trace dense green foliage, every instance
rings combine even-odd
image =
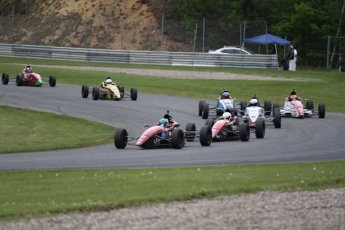
[[[158,9],[164,9],[168,18],[182,19],[182,24],[188,27],[191,23],[203,18],[217,20],[223,23],[223,31],[216,31],[230,37],[236,31],[228,25],[233,22],[246,21],[248,26],[251,22],[261,20],[267,23],[267,32],[288,39],[298,50],[300,59],[298,64],[320,67],[326,67],[327,45],[327,40],[328,36],[344,36],[344,19],[343,14],[345,1],[341,0],[308,0],[304,1],[296,0],[285,1],[281,0],[216,0],[150,0],[151,4]],[[338,59],[337,53],[345,52],[345,39],[332,41],[332,45],[337,45],[334,50],[336,54],[333,62],[334,66]],[[214,44],[223,44],[213,36],[207,33],[207,44],[211,49]],[[246,27],[246,35],[250,34],[251,30],[256,30],[252,27]],[[261,33],[252,34],[255,36],[265,32],[261,30]],[[194,27],[189,26],[189,30],[194,30]],[[219,34],[216,37],[224,37]],[[333,51],[333,47],[331,47],[331,52]],[[191,33],[192,37],[195,34]]]

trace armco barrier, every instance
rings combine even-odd
[[[176,65],[189,66],[202,66],[219,67],[242,68],[264,68],[266,69],[279,67],[275,55],[261,55],[257,54],[253,55],[244,55],[238,54],[234,55],[226,54],[214,54],[195,52],[184,52],[140,51],[129,51],[121,50],[101,49],[62,47],[27,45],[7,44],[0,44],[0,56],[17,57],[37,58],[61,60],[86,61],[93,62],[106,62],[117,63],[140,64]]]

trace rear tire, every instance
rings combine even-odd
[[[16,85],[18,86],[22,86],[24,83],[24,79],[22,75],[20,74],[18,74],[16,78]]]
[[[136,101],[137,99],[137,94],[138,96],[137,89],[135,88],[131,88],[130,95],[132,101]]]
[[[240,139],[243,142],[249,141],[250,137],[250,128],[248,123],[242,123],[239,125]]]
[[[89,93],[89,86],[87,85],[82,85],[82,89],[81,92],[82,98],[87,98]]]
[[[202,119],[207,119],[209,115],[209,104],[205,103],[204,102],[203,107]]]
[[[196,127],[195,123],[187,123],[186,128],[186,132],[185,137],[186,135],[186,140],[187,142],[191,142],[195,140],[196,132]]]
[[[240,110],[242,111],[244,111],[240,113],[243,115],[244,115],[244,113],[245,110],[247,106],[247,101],[241,101],[240,104]]]
[[[318,105],[318,114],[319,118],[325,118],[325,104],[321,103]]]
[[[207,126],[202,126],[200,130],[200,135],[199,140],[200,138],[200,144],[203,146],[210,146],[212,142],[212,132],[211,127],[206,125]]]
[[[49,83],[50,87],[55,87],[56,85],[56,80],[55,76],[51,76],[53,75],[49,76]]]
[[[201,100],[199,102],[198,111],[198,115],[201,116],[202,116],[203,108],[203,107],[206,102],[207,101]]]
[[[99,98],[99,93],[100,89],[98,87],[94,87],[92,91],[92,99],[94,100],[98,100]]]
[[[271,106],[272,108],[271,103],[271,101],[269,100],[265,100],[264,103],[264,110],[265,116],[270,116],[271,114],[271,108],[272,110]]]
[[[309,110],[313,110],[314,108],[314,104],[312,100],[307,100],[306,103],[306,109]]]
[[[9,77],[8,73],[3,73],[2,76],[2,83],[3,85],[7,85],[9,81]]]
[[[211,127],[212,128],[214,124],[214,120],[211,118],[209,119],[207,119],[205,123],[205,125]]]
[[[126,129],[117,129],[114,136],[114,144],[117,149],[124,149],[126,147],[128,140],[128,134]]]
[[[181,149],[184,145],[184,134],[182,130],[180,129],[174,129],[171,134],[171,143],[173,148],[176,149]]]
[[[265,124],[264,120],[258,120],[258,121],[255,125],[255,132],[256,138],[264,138],[265,134]]]

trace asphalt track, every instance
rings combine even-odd
[[[264,139],[256,139],[253,133],[249,142],[234,141],[213,143],[208,147],[202,147],[197,139],[195,142],[188,142],[186,146],[179,150],[171,149],[159,149],[147,150],[131,145],[122,150],[116,149],[113,143],[101,146],[77,149],[54,151],[7,154],[0,154],[0,170],[25,169],[60,169],[83,168],[135,168],[200,166],[213,165],[273,163],[290,162],[303,162],[341,160],[345,160],[345,115],[326,112],[326,119],[320,119],[316,116],[311,118],[302,119],[282,118],[282,129],[266,126],[266,134]],[[180,123],[183,129],[188,122],[194,122],[198,129],[206,122],[197,115],[198,100],[186,98],[146,94],[139,92],[137,101],[131,101],[128,97],[121,101],[93,101],[90,97],[84,100],[81,96],[81,87],[57,84],[55,88],[47,86],[37,88],[29,87],[16,87],[12,82],[8,85],[0,85],[0,104],[32,109],[77,117],[99,122],[112,126],[126,128],[131,136],[138,136],[146,129],[142,124],[154,124],[169,110],[174,119]]]

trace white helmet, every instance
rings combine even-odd
[[[231,118],[231,113],[227,112],[224,112],[222,116],[224,119],[228,119]]]
[[[106,79],[106,84],[108,85],[112,84],[112,80],[110,79]]]
[[[250,104],[256,106],[258,105],[258,100],[254,98],[255,99],[251,99],[250,102]]]

